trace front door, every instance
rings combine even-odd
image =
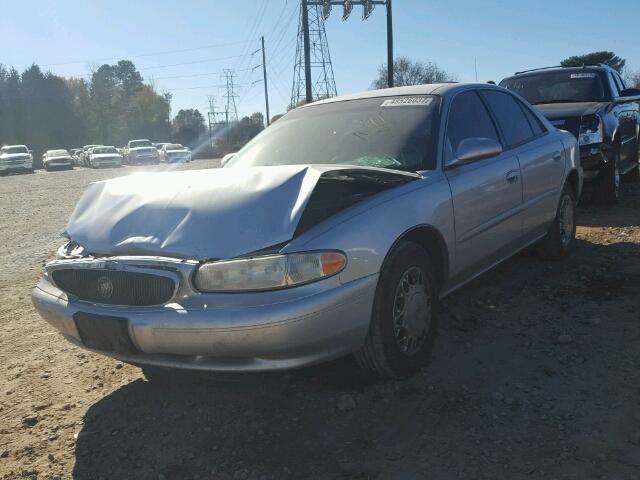
[[[456,245],[455,276],[467,277],[484,269],[499,259],[522,234],[522,222],[519,213],[522,203],[522,186],[520,169],[517,156],[510,152],[504,152],[496,157],[476,161],[472,163],[447,170],[446,174],[451,189],[455,221]],[[465,138],[487,138],[500,142],[496,127],[476,91],[466,91],[453,98],[449,113],[445,138],[445,166],[453,160],[458,147]]]

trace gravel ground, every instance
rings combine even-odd
[[[512,479],[516,478],[640,480],[640,185],[624,184],[624,201],[617,207],[582,206],[579,210],[576,253],[563,263],[544,263],[527,254],[516,256],[446,299],[441,313],[441,329],[431,366],[408,381],[376,382],[362,375],[349,359],[286,374],[182,376],[163,386],[147,383],[138,369],[70,346],[36,314],[28,297],[44,266],[61,243],[59,235],[81,192],[89,182],[121,175],[140,168],[129,168],[45,173],[0,178],[0,301],[0,478],[155,479]],[[194,162],[185,168],[212,168],[218,164],[215,160]]]

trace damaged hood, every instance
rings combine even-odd
[[[595,102],[574,102],[570,103],[542,104],[535,104],[534,106],[549,120],[563,119],[573,117],[579,117],[596,113],[606,107],[607,103]]]
[[[364,172],[381,170],[346,167],[320,167],[303,165],[241,168],[228,168],[174,172],[137,174],[91,184],[82,196],[73,213],[66,229],[67,236],[95,255],[155,255],[204,260],[231,258],[282,243],[292,239],[307,203],[320,178],[327,172],[354,171]],[[415,179],[418,175],[387,171],[377,174],[391,179],[390,186]]]

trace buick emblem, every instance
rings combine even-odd
[[[109,278],[105,276],[100,276],[97,281],[97,291],[101,298],[106,300],[112,297],[114,287],[112,282]]]

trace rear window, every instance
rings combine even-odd
[[[70,153],[66,150],[50,150],[52,151],[48,151],[47,154],[49,156],[68,156],[69,154]]]
[[[167,150],[183,150],[185,147],[183,145],[179,144],[169,144],[164,148]]]
[[[140,140],[138,141],[134,141],[130,142],[130,148],[148,147],[152,147],[153,146],[151,142],[147,140]]]
[[[117,153],[116,149],[113,147],[97,147],[92,149],[92,153],[95,154]]]
[[[606,100],[606,91],[600,76],[596,71],[580,70],[571,70],[564,72],[548,72],[536,74],[529,74],[518,76],[503,80],[500,85],[520,95],[532,104],[586,102]]]

